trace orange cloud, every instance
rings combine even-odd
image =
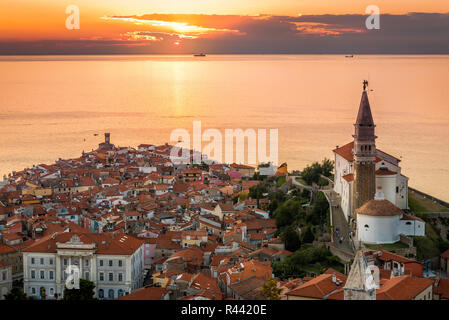
[[[148,31],[164,33],[171,35],[175,35],[181,38],[192,39],[196,39],[203,36],[214,34],[243,34],[238,30],[223,28],[219,28],[207,27],[190,24],[187,22],[170,21],[147,19],[138,16],[132,17],[121,17],[111,16],[113,17],[103,16],[102,20],[117,21],[137,25],[142,28],[145,27],[149,29]],[[142,37],[144,38],[149,36],[148,40],[153,41],[157,40],[148,35],[141,35],[137,34],[133,36]]]
[[[336,36],[341,35],[345,33],[360,33],[365,32],[361,29],[349,28],[337,27],[329,25],[330,24],[311,22],[293,22],[296,26],[296,30],[300,31],[301,34],[314,35],[320,35],[324,36],[328,35],[332,36],[332,35]]]

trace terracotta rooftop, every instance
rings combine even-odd
[[[357,214],[376,216],[389,216],[402,215],[404,212],[389,201],[387,200],[370,200],[356,210]]]

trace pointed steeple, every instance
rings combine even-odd
[[[354,124],[355,128],[354,138],[369,139],[375,139],[374,130],[375,126],[371,110],[367,92],[366,89],[368,83],[365,79],[364,83],[362,96],[357,116],[356,123]]]
[[[364,254],[362,250],[359,250],[356,255],[344,287],[344,300],[376,300],[376,288],[374,279],[372,274],[369,268]]]
[[[369,126],[373,126],[374,124],[369,101],[368,96],[366,90],[364,90],[362,94],[361,102],[360,104],[356,122],[356,124],[360,125]]]

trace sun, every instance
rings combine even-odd
[[[175,47],[176,46],[179,46],[181,44],[179,43],[181,42],[178,41],[174,42]]]

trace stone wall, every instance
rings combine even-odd
[[[370,200],[374,199],[376,185],[375,180],[375,163],[355,163],[354,166],[353,201],[353,207],[355,211],[357,209]]]

